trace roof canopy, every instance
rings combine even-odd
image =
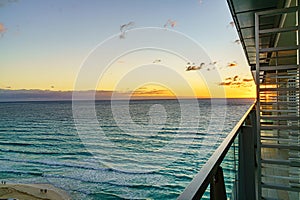
[[[244,50],[248,61],[249,65],[255,66],[256,60],[255,35],[255,12],[261,12],[269,10],[278,9],[291,6],[291,0],[227,0],[231,12]],[[277,28],[283,24],[280,25],[281,16],[271,16],[265,17],[260,19],[260,29],[268,29]],[[277,35],[273,34],[269,34],[264,37],[260,38],[260,44],[262,48],[274,47],[274,45]]]

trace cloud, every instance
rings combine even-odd
[[[195,63],[192,63],[188,62],[186,66],[186,71],[193,71],[197,70],[206,69],[208,71],[215,70],[216,68],[216,66],[215,66],[218,62],[216,61],[212,61],[214,62],[211,62],[207,64],[203,63],[203,62],[198,65],[195,65]],[[213,67],[208,67],[211,66]]]
[[[239,65],[234,61],[229,63],[226,65],[229,67],[235,67]]]
[[[220,82],[219,85],[222,86],[230,86],[231,84],[231,82]]]
[[[168,95],[172,93],[169,90],[163,89],[149,88],[145,86],[146,87],[141,87],[134,91],[132,93],[133,96],[144,96],[159,95],[159,96],[164,95]]]
[[[73,91],[62,91],[44,90],[32,89],[28,90],[24,89],[17,90],[7,89],[0,89],[0,101],[36,101],[57,100],[72,100],[72,97]],[[100,91],[87,90],[89,91],[76,91],[79,99],[88,99],[91,95],[95,94],[95,99],[103,100],[110,99],[114,91],[104,91],[98,90]]]
[[[217,61],[212,61],[214,62],[210,62],[209,65],[216,65],[217,63]]]
[[[237,75],[233,77],[233,82],[235,82],[239,81],[239,76]]]
[[[186,72],[187,71],[200,70],[202,68],[199,66],[189,66],[186,68]]]
[[[239,87],[251,87],[252,85],[253,79],[251,78],[243,78],[243,80],[240,76],[236,75],[232,77],[230,77],[224,78],[226,79],[218,84],[218,85],[222,86]]]
[[[239,44],[242,42],[238,39],[237,39],[232,43]]]
[[[230,23],[226,26],[229,27],[233,27],[231,28],[235,27],[235,25],[234,21],[230,21],[232,22],[228,22]]]
[[[198,66],[193,63],[194,64],[187,63],[186,71],[200,70],[201,69],[205,66],[205,63],[202,63]]]
[[[154,63],[160,63],[161,61],[161,59],[157,59],[152,62]]]
[[[134,99],[170,99],[175,98],[175,96],[170,90],[163,88],[165,87],[157,86],[159,87],[155,86],[154,85],[154,89],[153,86],[147,87],[149,86],[143,86],[145,87],[141,87],[134,91],[132,91],[131,98]]]
[[[139,95],[137,96],[142,96],[147,95],[145,96],[154,95],[164,95],[169,94],[169,91],[165,90],[160,90],[152,89],[154,90],[146,91],[141,90],[135,91],[133,93],[134,96]]]
[[[157,98],[170,97],[174,96],[170,91],[163,89],[149,89],[146,87],[142,87],[134,91],[125,91],[101,90],[93,91],[95,90],[78,91],[74,91],[76,94],[77,100],[85,100],[90,99],[90,97],[95,95],[95,100],[107,100],[116,99],[126,99],[131,98],[135,99],[146,98]],[[68,100],[72,100],[73,91],[56,91],[50,90],[28,89],[30,90],[24,89],[15,90],[8,88],[4,89],[0,89],[0,102],[7,101],[47,101]]]
[[[177,22],[174,20],[168,19],[168,21],[164,24],[164,28],[167,28],[169,26],[173,28],[177,25]]]
[[[4,36],[3,35],[6,31],[6,29],[3,23],[0,22],[0,36]]]
[[[72,92],[70,91],[58,91],[42,90],[32,89],[34,90],[19,89],[21,90],[4,89],[0,89],[0,101],[17,101],[36,100],[66,100],[71,99],[72,95]]]
[[[243,82],[250,82],[254,80],[251,78],[245,78],[244,77]]]
[[[119,35],[120,39],[124,39],[125,37],[126,32],[132,28],[133,28],[134,24],[134,22],[132,21],[130,22],[129,22],[126,24],[121,25],[120,28],[120,37]]]

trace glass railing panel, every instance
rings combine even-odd
[[[254,126],[255,124],[253,120],[255,119],[254,104],[253,104],[223,141],[205,164],[191,182],[185,189],[178,199],[210,199],[211,195],[215,195],[215,199],[219,198],[224,199],[225,194],[227,199],[238,199],[237,195],[238,175],[239,165],[240,163],[238,158],[239,156],[239,150],[241,142],[239,142],[239,137],[241,134],[241,132],[245,133],[247,137],[251,136],[254,132]],[[243,135],[241,140],[245,145],[245,135]],[[243,147],[243,155],[249,148]],[[246,155],[250,158],[254,157],[254,155],[251,156],[247,151]],[[243,164],[245,165],[246,158],[243,156]],[[250,142],[250,147],[254,148],[254,143],[252,145]],[[250,170],[252,170],[254,176],[254,168]],[[212,183],[214,188],[210,188]],[[252,161],[253,167],[254,167],[254,161]],[[247,191],[251,191],[248,188]],[[225,191],[223,189],[225,186]]]
[[[236,189],[238,178],[238,169],[239,155],[238,157],[239,149],[239,138],[238,135],[235,139],[223,161],[221,164],[221,166],[223,169],[224,178],[225,182],[226,192],[227,199],[234,199],[234,196],[237,196],[237,187]]]

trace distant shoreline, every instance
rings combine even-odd
[[[180,100],[196,100],[194,99],[201,100],[251,100],[255,101],[256,98],[253,98],[237,97],[235,98],[177,98],[179,99],[173,98],[164,98],[166,99],[160,98],[135,98],[129,100],[131,101],[155,101]],[[44,99],[30,99],[26,100],[22,99],[24,100],[0,100],[0,103],[19,103],[34,102],[38,103],[39,102],[45,102],[43,103],[50,102],[72,102],[73,100],[71,99]],[[127,99],[116,99],[112,100],[108,99],[95,99],[95,102],[116,101],[127,101]],[[87,101],[91,101],[89,100],[74,100],[76,101],[83,101],[81,102]]]
[[[99,90],[67,91],[61,91],[45,90],[33,89],[29,90],[25,89],[14,90],[8,89],[0,89],[0,102],[38,101],[72,101],[73,99],[77,101],[82,100],[84,101],[89,100],[103,101],[118,100],[170,100],[183,99],[181,100],[190,99],[232,99],[232,98],[227,98],[221,95],[217,98],[208,96],[193,96],[196,94],[182,94],[177,96],[173,95],[167,95],[163,93],[153,94],[142,93],[138,95],[135,95],[134,91],[123,91],[103,90]],[[250,95],[248,96],[242,96],[232,97],[234,99],[255,98],[255,96]]]

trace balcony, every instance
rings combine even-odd
[[[299,25],[299,0],[268,0],[264,1],[256,0],[227,0],[231,12],[246,56],[257,86],[257,101],[247,112],[187,187],[178,199],[250,199],[300,199],[300,77],[300,51],[299,40],[300,36]]]

